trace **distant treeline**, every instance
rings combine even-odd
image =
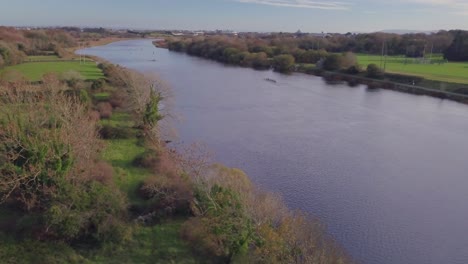
[[[5,66],[14,65],[25,61],[26,57],[32,55],[56,55],[60,57],[72,56],[65,50],[68,48],[76,47],[81,43],[86,45],[89,41],[98,40],[103,38],[115,36],[122,37],[134,37],[142,35],[126,31],[120,32],[112,32],[103,28],[88,28],[82,29],[74,27],[68,27],[49,29],[17,29],[10,27],[0,27],[0,69]]]
[[[287,33],[269,34],[244,34],[237,36],[210,36],[188,37],[168,40],[168,49],[178,51],[227,63],[257,68],[277,67],[274,58],[280,55],[291,55],[297,63],[311,63],[315,64],[330,53],[339,53],[348,52],[374,54],[403,55],[410,57],[421,57],[433,53],[443,53],[445,58],[451,61],[461,61],[468,60],[468,32],[457,30],[452,31],[442,31],[431,34],[409,34],[403,35],[384,33],[356,34],[338,34],[314,36],[307,34],[291,34]]]
[[[0,27],[0,68],[20,63],[29,55],[49,55],[54,54],[60,56],[64,54],[64,49],[76,45],[75,39],[67,32],[60,30],[17,30],[13,28],[5,27]]]
[[[225,63],[258,69],[265,69],[272,68],[277,71],[282,72],[298,71],[309,72],[315,69],[315,65],[319,65],[319,67],[330,71],[343,70],[354,74],[360,71],[357,62],[356,56],[350,52],[346,52],[341,54],[329,53],[325,49],[313,50],[308,50],[280,45],[271,45],[263,44],[256,39],[250,39],[234,38],[223,36],[215,36],[217,37],[195,38],[187,38],[168,41],[167,46],[170,50],[174,51],[185,52],[191,55],[202,57]],[[296,62],[302,65],[296,67]]]

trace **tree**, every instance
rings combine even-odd
[[[382,78],[383,76],[383,71],[375,64],[369,64],[367,68],[367,76],[371,78]]]
[[[323,64],[323,68],[328,71],[335,71],[340,70],[342,61],[342,56],[338,54],[330,54],[325,60]]]
[[[466,31],[456,31],[455,36],[455,38],[450,46],[446,49],[444,53],[444,57],[448,60],[453,61],[468,61],[468,32]]]
[[[215,184],[210,188],[203,190],[199,189],[195,191],[196,206],[199,213],[197,218],[193,218],[184,224],[183,230],[184,238],[195,243],[199,249],[203,250],[207,254],[219,258],[222,262],[229,263],[239,254],[246,254],[253,239],[254,231],[252,223],[247,216],[241,196],[242,194],[231,189]]]
[[[89,119],[89,108],[82,103],[78,96],[64,92],[65,87],[48,76],[41,87],[31,87],[26,84],[15,84],[14,88],[0,87],[2,115],[0,119],[0,192],[1,202],[7,202],[17,207],[20,213],[16,221],[25,223],[22,227],[27,232],[52,239],[68,241],[76,239],[90,239],[100,242],[111,240],[117,242],[123,239],[126,228],[123,223],[126,215],[126,199],[112,181],[105,181],[101,172],[96,170],[96,162],[99,147],[95,120]]]
[[[342,57],[340,68],[345,69],[347,69],[353,66],[357,66],[358,65],[358,61],[356,55],[352,52],[346,52]]]
[[[283,72],[290,72],[292,69],[295,63],[295,60],[293,56],[288,54],[282,54],[284,55],[279,55],[274,57],[273,60],[273,67],[276,71]]]
[[[146,104],[146,106],[143,117],[143,122],[144,126],[149,128],[150,129],[154,128],[160,120],[162,120],[164,117],[161,113],[159,109],[160,105],[160,103],[163,99],[163,98],[160,92],[157,92],[152,89],[151,88],[149,101]]]

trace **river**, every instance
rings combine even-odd
[[[172,87],[175,98],[175,111],[183,116],[183,121],[176,123],[180,140],[185,143],[204,142],[214,152],[215,160],[230,166],[241,168],[260,186],[281,193],[290,207],[307,211],[320,219],[327,227],[328,231],[359,263],[463,264],[468,262],[468,106],[451,101],[384,90],[368,90],[365,86],[327,85],[321,78],[302,74],[283,75],[277,73],[230,66],[154,47],[150,40],[130,40],[82,50],[81,53],[98,56],[116,64],[140,71],[156,73]],[[275,79],[278,83],[268,82],[265,78]]]

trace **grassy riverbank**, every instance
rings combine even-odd
[[[387,56],[386,61],[386,72],[391,73],[404,74],[422,77],[429,80],[453,83],[468,84],[468,62],[446,62],[441,55],[437,55],[432,58],[432,60],[427,62],[412,58],[408,58],[404,56]],[[383,64],[381,56],[375,55],[357,54],[358,62],[361,66],[366,67],[370,64],[374,64],[379,65]]]
[[[164,86],[154,86],[154,80],[111,64],[103,64],[98,68],[103,76],[102,80],[84,81],[50,76],[39,82],[30,83],[22,81],[17,83],[3,79],[0,83],[0,93],[4,96],[0,108],[7,110],[0,120],[0,159],[5,160],[0,166],[0,193],[6,200],[0,206],[0,258],[9,263],[35,262],[40,263],[241,263],[274,262],[287,263],[300,258],[299,263],[309,263],[316,258],[331,263],[347,263],[348,259],[316,221],[301,213],[290,211],[276,195],[257,190],[242,171],[212,164],[204,158],[201,150],[192,147],[187,153],[174,150],[165,144],[159,133],[159,122],[169,114],[159,108],[160,101],[166,98]],[[30,58],[43,61],[21,64],[16,66],[52,64],[60,65],[65,72],[77,69],[71,64],[43,56]],[[26,149],[21,156],[32,155],[28,160],[31,166],[24,166],[15,158],[17,149],[9,146],[19,140]],[[14,180],[23,183],[10,185],[3,179],[5,175]],[[26,92],[12,94],[11,85]],[[45,67],[44,73],[53,73],[52,67]],[[13,114],[20,103],[21,115]],[[28,129],[19,128],[27,119]]]
[[[83,78],[87,80],[96,80],[104,77],[102,70],[98,68],[96,62],[88,59],[85,63],[78,60],[67,61],[69,60],[57,60],[55,56],[42,56],[40,57],[34,56],[31,62],[27,62],[11,66],[6,67],[0,71],[0,75],[5,79],[9,76],[23,76],[30,81],[40,81],[45,74],[52,73],[59,75],[61,75],[71,71],[77,72]],[[34,62],[34,60],[40,60],[40,62]]]
[[[282,73],[298,72],[322,76],[329,82],[344,80],[349,80],[351,85],[361,84],[368,84],[374,88],[379,87],[417,94],[422,94],[451,99],[465,103],[468,92],[468,79],[467,75],[468,63],[454,63],[445,61],[440,54],[433,55],[431,59],[415,59],[398,56],[387,56],[385,65],[380,56],[349,53],[329,53],[324,50],[304,50],[292,45],[288,48],[275,46],[261,45],[250,39],[214,37],[201,38],[170,38],[163,42],[159,41],[153,42],[155,46],[178,52],[184,52],[191,55],[213,60],[223,63],[258,69],[273,69]],[[279,43],[272,41],[271,45]]]

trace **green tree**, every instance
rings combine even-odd
[[[328,71],[336,71],[341,69],[341,66],[343,58],[342,55],[336,54],[330,54],[325,60],[323,64],[323,68]]]
[[[369,64],[367,68],[367,76],[371,78],[382,78],[383,76],[383,71],[375,64]]]
[[[451,45],[445,50],[444,55],[445,58],[452,61],[468,61],[468,32],[466,31],[456,31],[455,33],[455,37]]]
[[[191,220],[184,225],[183,230],[184,237],[192,242],[206,254],[218,258],[221,262],[230,263],[237,256],[244,255],[248,252],[249,246],[253,241],[255,232],[251,221],[247,216],[240,194],[231,189],[215,184],[208,190],[199,189],[195,191],[196,206],[200,216]]]
[[[284,54],[276,56],[273,59],[273,67],[276,71],[283,72],[289,72],[292,70],[295,63],[295,60],[293,56],[288,54]]]
[[[159,105],[163,98],[160,92],[159,93],[151,89],[150,96],[149,100],[146,105],[143,117],[143,123],[145,127],[150,128],[150,129],[155,127],[159,121],[163,119],[165,117],[161,114],[160,110]]]
[[[16,91],[0,87],[2,116],[0,120],[0,193],[1,201],[15,206],[19,212],[17,221],[21,223],[21,227],[24,231],[54,239],[68,241],[80,238],[91,239],[100,242],[107,240],[120,241],[125,232],[124,219],[126,211],[126,201],[119,190],[109,183],[105,184],[99,180],[99,172],[93,171],[98,153],[98,143],[96,123],[89,118],[89,110],[76,95],[64,93],[58,81],[46,80],[42,87],[31,93],[31,87],[17,87]]]

